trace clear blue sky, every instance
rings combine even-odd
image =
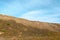
[[[48,22],[60,23],[60,0],[0,0],[0,14],[3,14],[17,17],[22,18],[24,18],[30,20],[35,20],[39,21]]]

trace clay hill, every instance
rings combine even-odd
[[[37,21],[32,21],[20,18],[18,18],[10,16],[2,15],[0,13],[0,40],[60,40],[60,24],[54,23],[41,22]]]

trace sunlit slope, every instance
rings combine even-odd
[[[2,37],[2,39],[6,40],[10,39],[9,40],[17,39],[15,40],[60,40],[60,24],[53,23],[49,23],[36,21],[30,21],[25,19],[12,17],[11,16],[1,15],[0,16],[0,37]]]

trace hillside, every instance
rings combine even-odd
[[[0,40],[60,40],[60,24],[54,23],[41,22],[37,21],[30,21],[25,19],[13,17],[12,16],[0,15]]]

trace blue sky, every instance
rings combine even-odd
[[[3,14],[17,17],[26,19],[36,21],[48,22],[55,23],[60,23],[60,0],[0,0],[0,14]]]

